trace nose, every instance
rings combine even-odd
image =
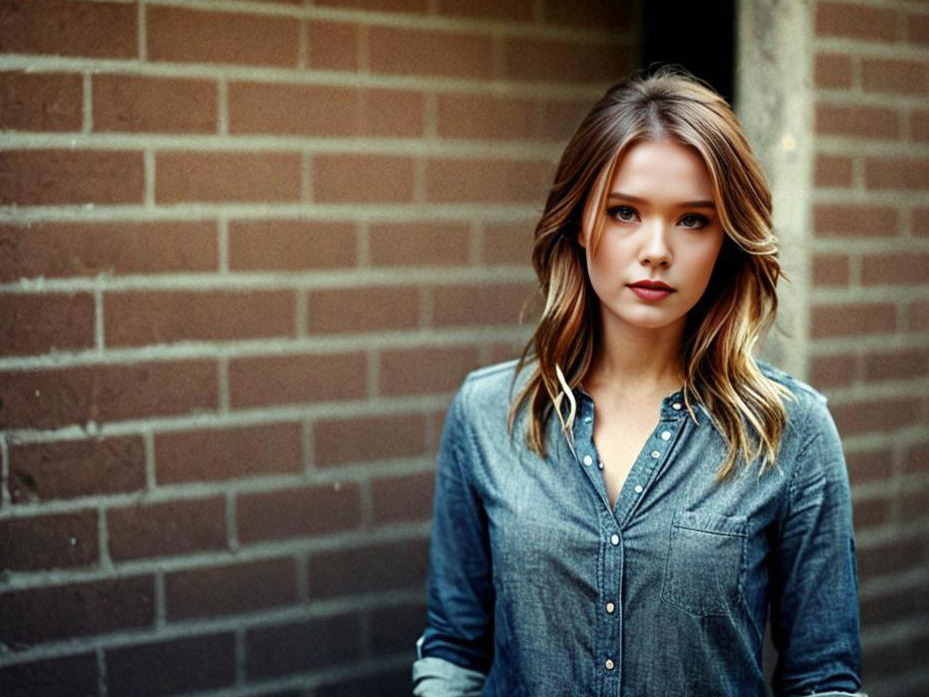
[[[661,219],[655,219],[647,225],[643,225],[640,229],[643,235],[639,253],[639,260],[642,264],[667,266],[671,260],[671,252],[668,241],[669,226]]]

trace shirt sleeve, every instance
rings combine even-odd
[[[778,653],[772,684],[776,697],[851,695],[867,696],[860,692],[861,652],[858,601],[858,587],[849,481],[840,438],[824,396],[817,395],[804,420],[807,428],[791,477],[779,521],[779,533],[772,579],[771,611],[772,639]]]
[[[446,418],[437,461],[433,524],[431,537],[426,629],[417,642],[417,659],[413,666],[414,695],[418,697],[461,697],[479,695],[493,657],[493,594],[492,567],[486,514],[479,493],[472,480],[473,458],[477,456],[468,431],[464,407],[464,387],[455,397]]]

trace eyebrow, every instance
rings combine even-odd
[[[684,208],[711,208],[715,209],[715,203],[710,200],[696,200],[679,203],[677,207]],[[649,203],[646,199],[616,191],[608,194],[608,199],[618,199],[630,201],[638,203]]]

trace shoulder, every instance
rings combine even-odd
[[[801,435],[809,430],[810,422],[817,423],[829,415],[827,403],[828,399],[824,394],[806,382],[792,375],[771,363],[762,359],[756,359],[756,364],[763,375],[770,380],[778,384],[787,390],[791,396],[785,402],[785,407],[787,411],[788,425],[794,427],[795,431]]]
[[[841,439],[828,405],[828,398],[812,386],[765,361],[757,360],[758,367],[765,376],[787,388],[796,400],[787,405],[787,426],[784,433],[792,442],[788,450],[792,452],[796,463],[795,473],[822,476],[824,469],[834,465],[844,468]]]
[[[533,363],[528,363],[517,373],[517,361],[516,359],[472,370],[465,378],[455,398],[453,409],[457,410],[457,416],[471,424],[483,424],[483,430],[497,428],[505,424],[512,404],[532,372]]]

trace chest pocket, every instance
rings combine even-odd
[[[726,615],[742,601],[742,589],[745,571],[745,558],[747,539],[747,519],[743,517],[729,517],[705,512],[677,511],[673,517],[666,565],[661,595],[662,600],[695,616]]]

